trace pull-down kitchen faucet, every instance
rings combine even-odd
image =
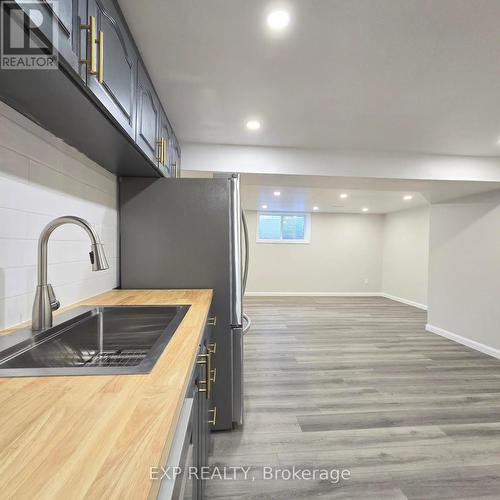
[[[103,247],[97,234],[94,228],[85,220],[75,216],[64,216],[55,219],[45,226],[39,238],[38,245],[38,281],[33,308],[32,319],[32,331],[38,331],[52,327],[53,322],[52,311],[59,308],[60,304],[56,297],[51,284],[47,284],[47,268],[48,264],[47,253],[48,240],[53,231],[58,227],[67,223],[75,224],[83,228],[87,233],[91,241],[91,250],[89,254],[93,271],[99,271],[108,269],[108,264]]]

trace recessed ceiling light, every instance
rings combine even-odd
[[[259,120],[257,120],[251,119],[253,120],[248,120],[246,124],[247,129],[250,130],[255,131],[260,129],[261,128],[261,124]]]
[[[365,207],[363,208],[362,209],[363,212],[367,212],[370,210],[366,207]]]
[[[290,13],[286,10],[282,8],[273,10],[268,14],[267,19],[267,24],[269,28],[275,31],[280,31],[284,29],[289,25],[290,21]]]
[[[346,193],[342,193],[341,195],[340,193],[340,198],[343,199],[344,199],[348,198],[348,194]]]
[[[265,204],[263,204],[262,207],[262,209],[266,209],[269,207]]]
[[[406,195],[402,198],[406,201],[412,200],[413,198],[413,196],[411,195]]]
[[[275,196],[280,196],[281,194],[281,192],[279,191],[274,191],[273,194]]]
[[[319,209],[319,207],[318,206],[314,206],[313,209],[314,211],[318,211]]]

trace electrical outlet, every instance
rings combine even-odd
[[[364,283],[366,285],[370,284],[369,283],[369,279],[367,278],[365,278]]]

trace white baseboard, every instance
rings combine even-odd
[[[427,305],[410,300],[406,299],[382,292],[379,295],[386,298],[412,306],[424,310],[428,310]]]
[[[317,296],[334,297],[379,297],[381,293],[377,292],[246,292],[244,296],[250,297],[254,296],[255,297],[295,297],[308,296],[313,297]]]
[[[483,344],[473,340],[467,338],[430,324],[426,324],[426,331],[436,334],[461,344],[496,358],[500,359],[500,350]]]

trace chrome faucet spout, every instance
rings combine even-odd
[[[59,308],[60,304],[56,297],[52,287],[47,281],[48,265],[47,251],[49,238],[53,231],[60,226],[68,223],[77,225],[83,228],[89,236],[91,243],[91,250],[89,254],[93,272],[107,269],[109,268],[102,244],[96,231],[88,222],[81,218],[74,216],[64,216],[55,219],[46,225],[42,231],[38,243],[38,270],[37,275],[38,279],[37,286],[33,308],[32,323],[32,331],[38,331],[43,330],[52,326],[52,311]]]

